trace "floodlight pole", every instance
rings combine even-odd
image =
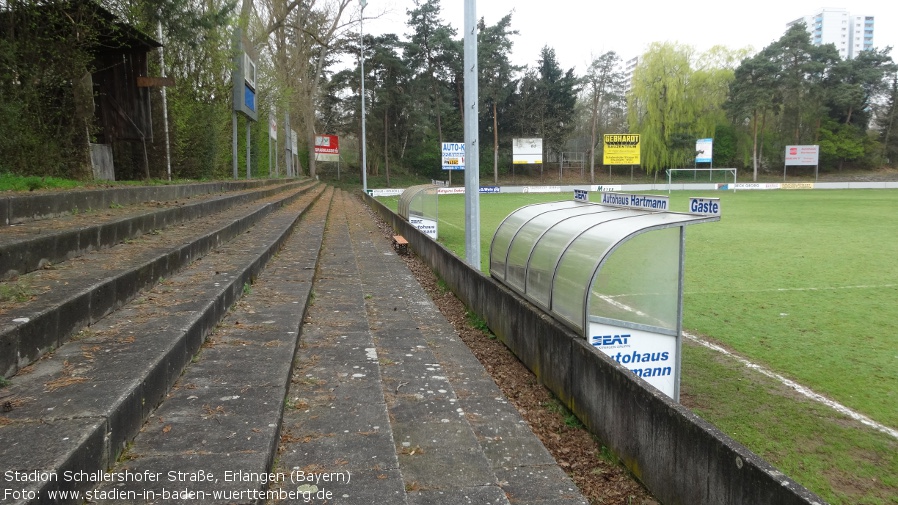
[[[367,0],[360,0],[361,9],[360,24],[360,54],[361,76],[361,123],[362,165],[361,169],[362,173],[363,191],[367,193],[367,172],[366,145],[366,131],[365,108],[365,85],[364,81],[365,77],[364,62],[364,34],[363,27],[364,9],[367,4]]]
[[[481,267],[480,252],[479,162],[478,93],[477,36],[476,0],[465,0],[464,7],[464,129],[465,151],[465,253],[467,264],[480,271]]]

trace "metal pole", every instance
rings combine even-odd
[[[167,98],[166,87],[162,86],[161,91],[161,95],[163,106],[163,119],[165,138],[167,175],[170,182],[171,180],[171,164],[170,147],[168,121]],[[159,48],[161,72],[164,77],[165,73],[164,52],[162,47]],[[159,41],[162,42],[162,26],[160,21],[157,25],[157,30]]]
[[[292,177],[292,154],[291,149],[292,141],[289,118],[289,111],[285,111],[285,145],[284,143],[285,151],[285,177],[289,178]]]
[[[365,95],[364,44],[364,34],[363,27],[364,9],[367,4],[367,0],[360,0],[361,9],[360,24],[360,54],[361,76],[361,119],[362,137],[361,141],[362,147],[362,165],[361,169],[362,173],[363,191],[367,192],[367,167],[366,144],[366,130],[365,107]]]
[[[232,113],[232,165],[233,177],[235,180],[238,179],[238,170],[237,149],[238,145],[237,132],[238,126],[237,113],[235,109]]]
[[[269,169],[269,173],[268,177],[271,178],[273,174],[272,165],[273,165],[272,154],[272,150],[273,146],[271,134],[271,127],[273,115],[269,109],[268,119],[268,123],[267,127],[268,131],[268,136],[267,140],[268,148],[268,153]]]
[[[480,271],[481,267],[480,252],[480,217],[479,194],[479,161],[478,90],[477,37],[476,0],[465,0],[464,7],[464,123],[465,153],[465,241],[466,261],[472,267]]]

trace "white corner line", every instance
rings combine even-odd
[[[684,331],[682,336],[707,348],[721,353],[741,363],[745,366],[775,380],[776,380],[806,397],[823,404],[865,425],[898,439],[898,430],[883,425],[847,407],[789,379],[762,367],[717,345],[690,334]]]

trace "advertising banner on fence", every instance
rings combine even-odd
[[[605,134],[603,137],[603,164],[608,165],[640,165],[641,161],[640,152],[640,134]]]
[[[539,138],[515,138],[513,141],[513,164],[542,164],[542,146],[543,139]]]
[[[317,135],[315,138],[315,147],[314,149],[316,161],[339,161],[339,139],[337,135]]]
[[[678,380],[677,359],[677,338],[673,336],[614,326],[593,322],[589,322],[589,343],[670,397],[675,398]]]
[[[819,145],[791,145],[786,147],[785,154],[785,166],[815,166],[819,164]]]
[[[442,145],[442,170],[465,170],[465,143],[452,143],[444,142]]]
[[[404,190],[403,188],[381,188],[379,189],[369,189],[368,192],[370,196],[375,197],[383,197],[400,196]]]
[[[562,192],[561,186],[526,186],[522,188],[522,193],[558,193]]]

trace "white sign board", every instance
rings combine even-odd
[[[691,213],[707,215],[719,216],[721,215],[720,198],[707,198],[691,197],[690,199],[689,208]]]
[[[513,164],[542,164],[542,151],[543,147],[541,138],[515,138],[513,141]]]
[[[298,138],[297,134],[295,130],[291,130],[291,152],[295,154],[298,152]]]
[[[819,145],[792,145],[786,146],[785,155],[785,166],[815,166],[819,164]]]
[[[711,163],[713,158],[713,138],[706,138],[696,140],[696,152],[695,163]]]
[[[588,193],[586,190],[576,189],[574,191],[574,200],[576,201],[585,202],[589,202],[589,198]]]
[[[277,122],[275,117],[271,116],[269,118],[269,137],[273,140],[277,141]]]
[[[669,210],[669,198],[665,196],[628,194],[622,193],[603,192],[600,203],[606,205],[657,211],[665,211]]]
[[[438,239],[437,232],[437,223],[436,221],[419,216],[409,215],[409,223],[416,227],[420,231],[424,233],[434,240]]]
[[[670,397],[676,399],[675,395],[679,381],[677,363],[678,346],[676,337],[632,329],[628,329],[594,322],[589,322],[589,343]]]
[[[444,142],[442,145],[442,170],[464,170],[465,166],[465,143],[450,143]]]

